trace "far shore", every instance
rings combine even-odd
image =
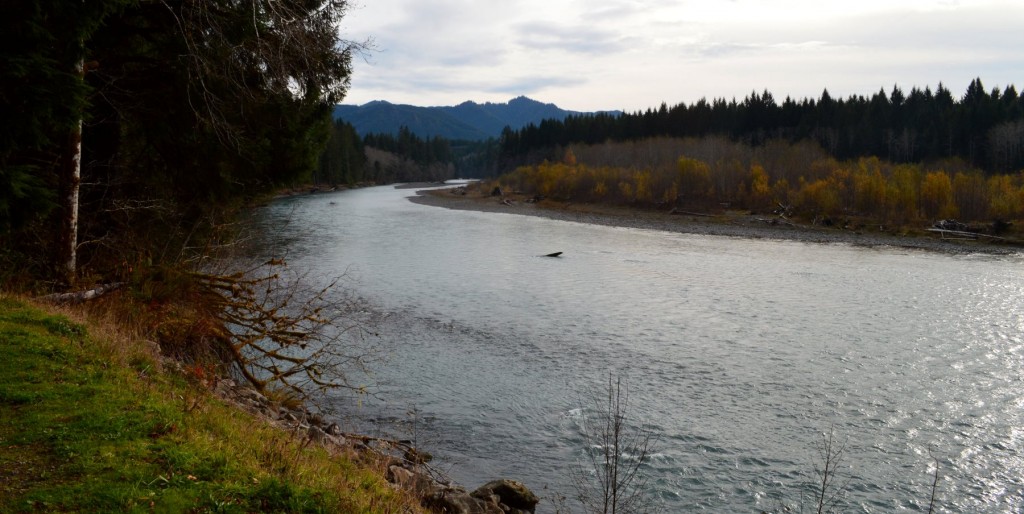
[[[690,214],[681,214],[603,205],[556,202],[549,200],[532,203],[512,195],[501,197],[486,196],[471,190],[463,194],[456,193],[454,188],[417,191],[417,196],[409,198],[413,203],[452,209],[527,215],[559,220],[601,225],[665,231],[678,233],[760,239],[770,239],[825,244],[845,244],[870,247],[890,247],[956,254],[973,254],[1010,255],[1024,253],[1024,247],[1004,243],[945,239],[923,232],[909,232],[858,231],[787,222],[770,224],[770,214],[761,216],[735,211],[709,216]]]

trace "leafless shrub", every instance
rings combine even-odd
[[[587,513],[620,514],[653,512],[655,508],[652,500],[647,494],[647,479],[641,469],[652,453],[657,440],[653,432],[641,426],[631,425],[628,393],[620,377],[613,378],[609,373],[606,394],[593,397],[594,416],[584,416],[582,428],[587,449],[583,463],[579,462],[572,476],[578,499]]]
[[[835,426],[831,425],[828,432],[822,436],[822,442],[819,448],[819,459],[814,468],[817,479],[815,490],[815,497],[816,513],[820,514],[839,511],[839,507],[845,495],[849,480],[844,478],[840,473],[846,449],[846,442],[840,442],[836,439]]]
[[[934,468],[933,479],[930,488],[930,497],[928,507],[928,514],[935,512],[937,499],[938,486],[940,475],[939,471],[940,469],[940,460],[932,455],[932,459],[934,460]]]

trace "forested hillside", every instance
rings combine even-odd
[[[528,156],[548,148],[576,143],[594,144],[609,141],[628,141],[656,137],[700,137],[718,135],[756,146],[777,139],[793,142],[808,140],[816,142],[838,160],[873,156],[897,163],[915,163],[950,158],[960,158],[987,172],[1004,172],[1024,168],[1024,102],[1013,85],[986,91],[980,78],[973,81],[962,97],[958,99],[940,83],[935,91],[913,87],[908,94],[896,85],[888,94],[883,89],[869,97],[833,98],[826,89],[819,99],[796,100],[788,97],[779,103],[769,91],[752,93],[741,101],[720,98],[710,101],[703,99],[691,104],[682,103],[672,107],[663,104],[657,109],[614,116],[600,114],[571,116],[564,120],[547,120],[518,130],[508,129],[502,134],[502,155],[508,164],[525,162]]]
[[[228,206],[289,183],[308,180],[327,139],[333,106],[343,98],[349,83],[351,57],[362,46],[339,38],[338,25],[348,6],[344,0],[234,2],[215,0],[100,0],[85,2],[42,1],[7,4],[0,26],[0,192],[0,283],[38,278],[69,283],[84,275],[116,273],[112,263],[150,262],[180,256],[186,238]]]
[[[332,185],[350,185],[370,183],[383,184],[398,182],[442,181],[456,177],[455,157],[449,140],[438,137],[422,139],[403,126],[397,135],[387,134],[368,134],[361,137],[352,125],[342,120],[337,120],[331,129],[329,141],[319,160],[319,164],[312,178],[315,184]]]

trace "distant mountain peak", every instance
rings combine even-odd
[[[506,126],[517,129],[532,123],[537,124],[546,119],[561,119],[581,113],[562,109],[551,103],[544,103],[521,94],[505,103],[480,103],[465,101],[455,106],[437,107],[421,107],[409,105],[395,104],[382,100],[375,100],[359,106],[345,105],[336,106],[334,116],[352,124],[360,134],[377,133],[397,134],[401,126],[405,126],[416,135],[424,138],[437,136],[459,140],[481,140],[499,136]]]

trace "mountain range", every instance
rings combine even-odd
[[[468,101],[455,106],[425,107],[390,103],[386,101],[373,101],[359,106],[351,105],[336,105],[334,113],[335,119],[341,119],[353,125],[359,134],[382,133],[397,134],[402,126],[408,127],[411,132],[422,138],[438,136],[453,140],[482,140],[499,136],[506,126],[517,130],[531,123],[536,124],[545,119],[564,119],[570,115],[585,114],[580,112],[564,110],[553,104],[540,102],[520,95],[506,103],[477,103]]]

